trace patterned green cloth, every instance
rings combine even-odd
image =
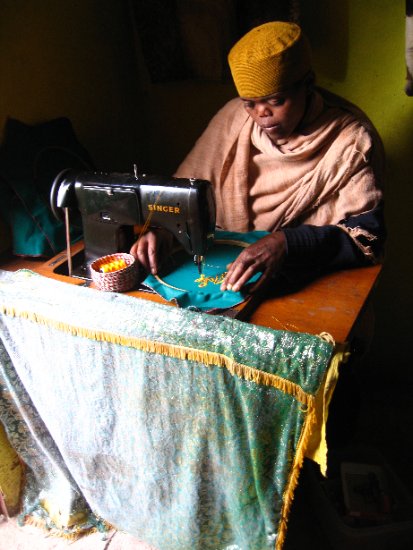
[[[213,316],[59,282],[26,272],[10,273],[0,272],[0,416],[11,442],[26,464],[28,476],[23,503],[23,515],[56,508],[85,515],[90,524],[102,519],[161,550],[257,550],[282,546],[289,507],[314,416],[314,397],[321,388],[333,353],[333,345],[315,336],[266,329],[221,316]]]

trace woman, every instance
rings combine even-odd
[[[281,269],[306,270],[335,269],[365,265],[381,261],[385,236],[382,197],[384,155],[380,139],[370,121],[357,107],[334,95],[315,87],[308,42],[298,25],[285,22],[271,22],[252,29],[234,45],[227,58],[239,97],[227,103],[214,117],[176,173],[178,177],[207,179],[213,184],[217,203],[217,227],[230,231],[266,230],[271,233],[245,249],[229,267],[221,289],[239,291],[256,272],[263,273],[252,291],[269,282]],[[152,231],[135,243],[131,251],[149,272],[157,273],[159,248],[164,239],[161,231]]]

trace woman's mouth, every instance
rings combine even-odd
[[[267,126],[261,126],[262,129],[266,132],[270,132],[275,130],[279,130],[280,129],[280,125],[278,124],[273,124],[275,125]]]

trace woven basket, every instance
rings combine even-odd
[[[138,264],[132,255],[125,253],[119,253],[115,254],[109,255],[96,259],[91,265],[92,280],[97,288],[104,291],[115,292],[121,292],[131,290],[136,284],[138,279],[139,269]],[[101,268],[105,265],[118,260],[124,260],[126,267],[114,271],[106,272],[102,272]]]

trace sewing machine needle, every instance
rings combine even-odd
[[[203,270],[203,266],[204,256],[199,255],[195,255],[194,260],[195,263],[197,264],[198,270],[199,275],[201,275]]]

